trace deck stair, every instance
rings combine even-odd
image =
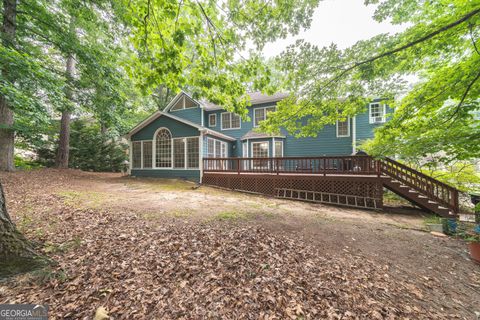
[[[426,210],[430,211],[443,217],[454,218],[459,212],[458,196],[459,192],[457,189],[439,181],[392,159],[387,158],[380,161],[379,166],[384,187],[388,189],[416,205]]]

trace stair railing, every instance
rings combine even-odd
[[[419,192],[431,200],[435,201],[444,206],[450,209],[455,213],[459,213],[459,191],[455,188],[433,178],[405,165],[389,158],[379,160],[379,166],[382,173],[410,187]]]

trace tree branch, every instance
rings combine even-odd
[[[356,68],[365,64],[371,63],[387,56],[392,55],[407,49],[432,38],[443,32],[444,32],[467,21],[474,16],[480,13],[480,7],[468,13],[459,19],[442,27],[435,30],[426,35],[406,44],[396,48],[377,55],[365,60],[356,63],[345,69],[339,74],[328,81],[322,89],[326,88],[334,83],[339,80],[349,72]],[[300,111],[304,108],[312,104],[312,99],[310,99],[308,103],[302,106],[291,116],[287,120],[287,121],[292,119],[292,117],[297,116]],[[324,90],[320,90],[321,93]]]

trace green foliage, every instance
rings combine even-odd
[[[126,143],[122,143],[117,137],[117,133],[112,131],[102,132],[99,124],[90,120],[80,119],[72,122],[71,126],[69,167],[84,170],[107,172],[116,172],[121,171],[124,167],[124,162],[128,159],[126,151],[128,147]],[[38,162],[45,166],[50,167],[54,165],[56,152],[56,136],[49,136],[40,147],[36,150],[39,159]]]
[[[232,0],[221,2],[212,1],[140,0],[123,0],[118,3],[124,9],[120,16],[127,25],[131,26],[132,35],[130,39],[136,51],[127,67],[129,75],[133,78],[144,93],[151,94],[161,85],[176,92],[181,88],[188,88],[195,98],[202,97],[246,117],[248,100],[245,94],[248,89],[268,89],[270,71],[258,52],[267,42],[299,31],[310,24],[311,17],[318,0],[285,1],[275,2],[258,0],[243,2]],[[247,43],[253,43],[257,49],[247,52]]]
[[[267,131],[274,131],[281,127],[298,136],[313,136],[326,125],[364,111],[366,102],[378,97],[386,98],[388,104],[395,109],[395,114],[387,124],[376,131],[375,138],[361,146],[373,155],[386,156],[400,155],[406,159],[418,159],[427,155],[441,154],[443,162],[480,158],[480,102],[478,98],[480,94],[480,3],[474,0],[454,0],[428,1],[406,0],[367,0],[365,4],[377,6],[373,17],[379,21],[389,20],[395,24],[407,23],[409,27],[403,32],[393,35],[379,35],[368,40],[360,41],[347,50],[340,50],[334,45],[322,48],[300,41],[288,48],[276,61],[276,66],[284,75],[284,87],[293,93],[290,99],[283,101],[276,112],[261,127]],[[405,79],[413,77],[419,80],[413,87],[406,86]]]
[[[15,155],[14,162],[15,168],[23,170],[28,170],[37,169],[43,167],[43,165],[37,161],[29,160],[23,158],[18,155]]]
[[[83,170],[102,171],[108,171],[117,172],[122,170],[124,163],[127,159],[127,155],[126,151],[128,146],[124,143],[122,143],[107,134],[102,134],[98,125],[90,124],[86,121],[82,120],[76,120],[72,125],[70,157],[70,167]]]
[[[480,173],[477,169],[478,163],[473,161],[457,161],[446,165],[438,161],[432,161],[432,159],[427,159],[428,162],[425,161],[421,162],[407,162],[407,165],[411,166],[424,173],[447,184],[451,185],[462,191],[472,193],[480,193]]]

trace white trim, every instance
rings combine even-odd
[[[355,155],[356,153],[356,116],[357,115],[353,116],[352,127],[352,154]]]
[[[193,101],[198,104],[199,107],[202,107],[202,104],[198,101],[192,98],[190,95],[183,91],[180,91],[167,105],[163,110],[163,112],[166,112],[170,110],[176,102],[177,99],[183,95],[189,98]],[[186,108],[189,109],[191,108]],[[183,110],[185,109],[180,109]]]
[[[276,140],[278,141],[273,140],[273,141],[272,153],[274,154],[273,157],[284,157],[284,141],[282,140]],[[282,146],[281,151],[282,149],[281,155],[277,155],[275,149],[276,149],[276,145],[275,144],[277,143],[281,143]]]
[[[268,108],[272,108],[272,106],[275,110],[272,112],[276,112],[276,105],[270,105],[268,106],[253,108],[253,120],[252,118],[253,123],[253,127],[259,127],[259,124],[255,125],[255,121],[256,117],[255,113],[257,110],[264,109],[264,119],[260,121],[265,121],[267,116],[266,109]]]
[[[212,113],[208,115],[208,127],[216,127],[217,125],[217,115],[216,113]],[[211,125],[210,120],[210,118],[213,116],[215,120],[215,124],[213,125]]]
[[[268,136],[252,137],[244,138],[240,138],[239,137],[240,141],[250,140],[263,139],[278,138],[282,139],[286,139],[286,136],[276,135],[270,135],[272,136]]]
[[[176,112],[178,111],[192,109],[201,107],[200,106],[200,105],[197,101],[192,98],[191,98],[186,94],[184,93],[181,97],[183,101],[183,105],[182,109],[173,110],[173,108],[176,104],[176,103],[171,106],[167,111],[172,112]],[[192,106],[194,107],[189,107],[187,108],[185,107],[186,103],[186,97],[192,101],[193,103],[197,103],[197,105]]]
[[[201,107],[201,126],[204,127],[204,121],[205,111],[203,107],[201,105],[200,109]]]
[[[203,132],[200,132],[199,141],[199,163],[200,177],[200,181],[198,182],[202,183],[203,177],[203,151],[204,153],[203,146]]]
[[[131,155],[131,168],[135,170],[139,169],[143,169],[143,156],[142,152],[143,144],[143,140],[134,140],[136,141],[131,141],[132,150]],[[135,143],[139,143],[140,145],[140,166],[138,167],[134,167],[133,164],[134,155],[133,152],[133,146]]]
[[[221,130],[237,130],[241,129],[242,121],[241,117],[238,115],[234,113],[230,112],[222,112],[221,114],[220,112],[221,127],[220,125]],[[230,125],[232,122],[232,114],[238,116],[240,121],[239,122],[239,127],[231,128],[224,128],[223,125],[223,114],[230,114]]]
[[[350,137],[351,132],[350,127],[350,117],[347,117],[347,134],[345,135],[340,135],[339,132],[339,128],[338,123],[339,125],[339,120],[336,121],[336,137],[339,138]]]
[[[133,163],[133,149],[132,142],[130,139],[129,144],[129,174],[131,174],[131,172],[133,164],[132,161]]]
[[[251,141],[252,153],[252,158],[254,158],[253,149],[253,145],[256,144],[263,143],[267,143],[267,157],[270,157],[270,141],[253,141],[252,143]]]
[[[275,139],[276,138],[272,137],[272,157],[276,157],[275,146]]]
[[[170,168],[173,168],[173,136],[169,128],[165,127],[159,127],[154,133],[152,141],[152,144],[155,146],[152,146],[152,152],[155,151],[152,155],[153,160],[153,164],[152,168],[157,169],[167,169],[170,167],[157,167],[156,164],[156,148],[157,142],[156,144],[157,139],[157,135],[160,130],[165,129],[170,133],[171,139],[171,164]]]
[[[144,148],[143,143],[144,145],[144,141],[141,141],[141,169],[145,168],[144,167],[144,162],[143,164],[144,160],[143,162],[144,158],[144,150],[143,150]]]
[[[368,112],[369,122],[370,124],[374,124],[385,123],[386,121],[386,105],[379,102],[371,102],[373,103],[369,103],[369,114]],[[380,121],[377,121],[377,119],[372,119],[375,118],[371,116],[371,109],[372,105],[377,105],[383,109],[382,111],[383,113]],[[381,118],[379,117],[374,117],[377,118]]]
[[[161,116],[165,116],[172,119],[193,127],[196,128],[200,131],[204,131],[208,134],[215,135],[221,138],[232,141],[236,141],[236,139],[232,137],[228,136],[217,131],[211,130],[207,128],[198,125],[194,123],[171,114],[166,113],[159,111],[157,111],[145,120],[139,124],[127,134],[127,138],[131,138],[131,136],[135,134],[142,129]]]

